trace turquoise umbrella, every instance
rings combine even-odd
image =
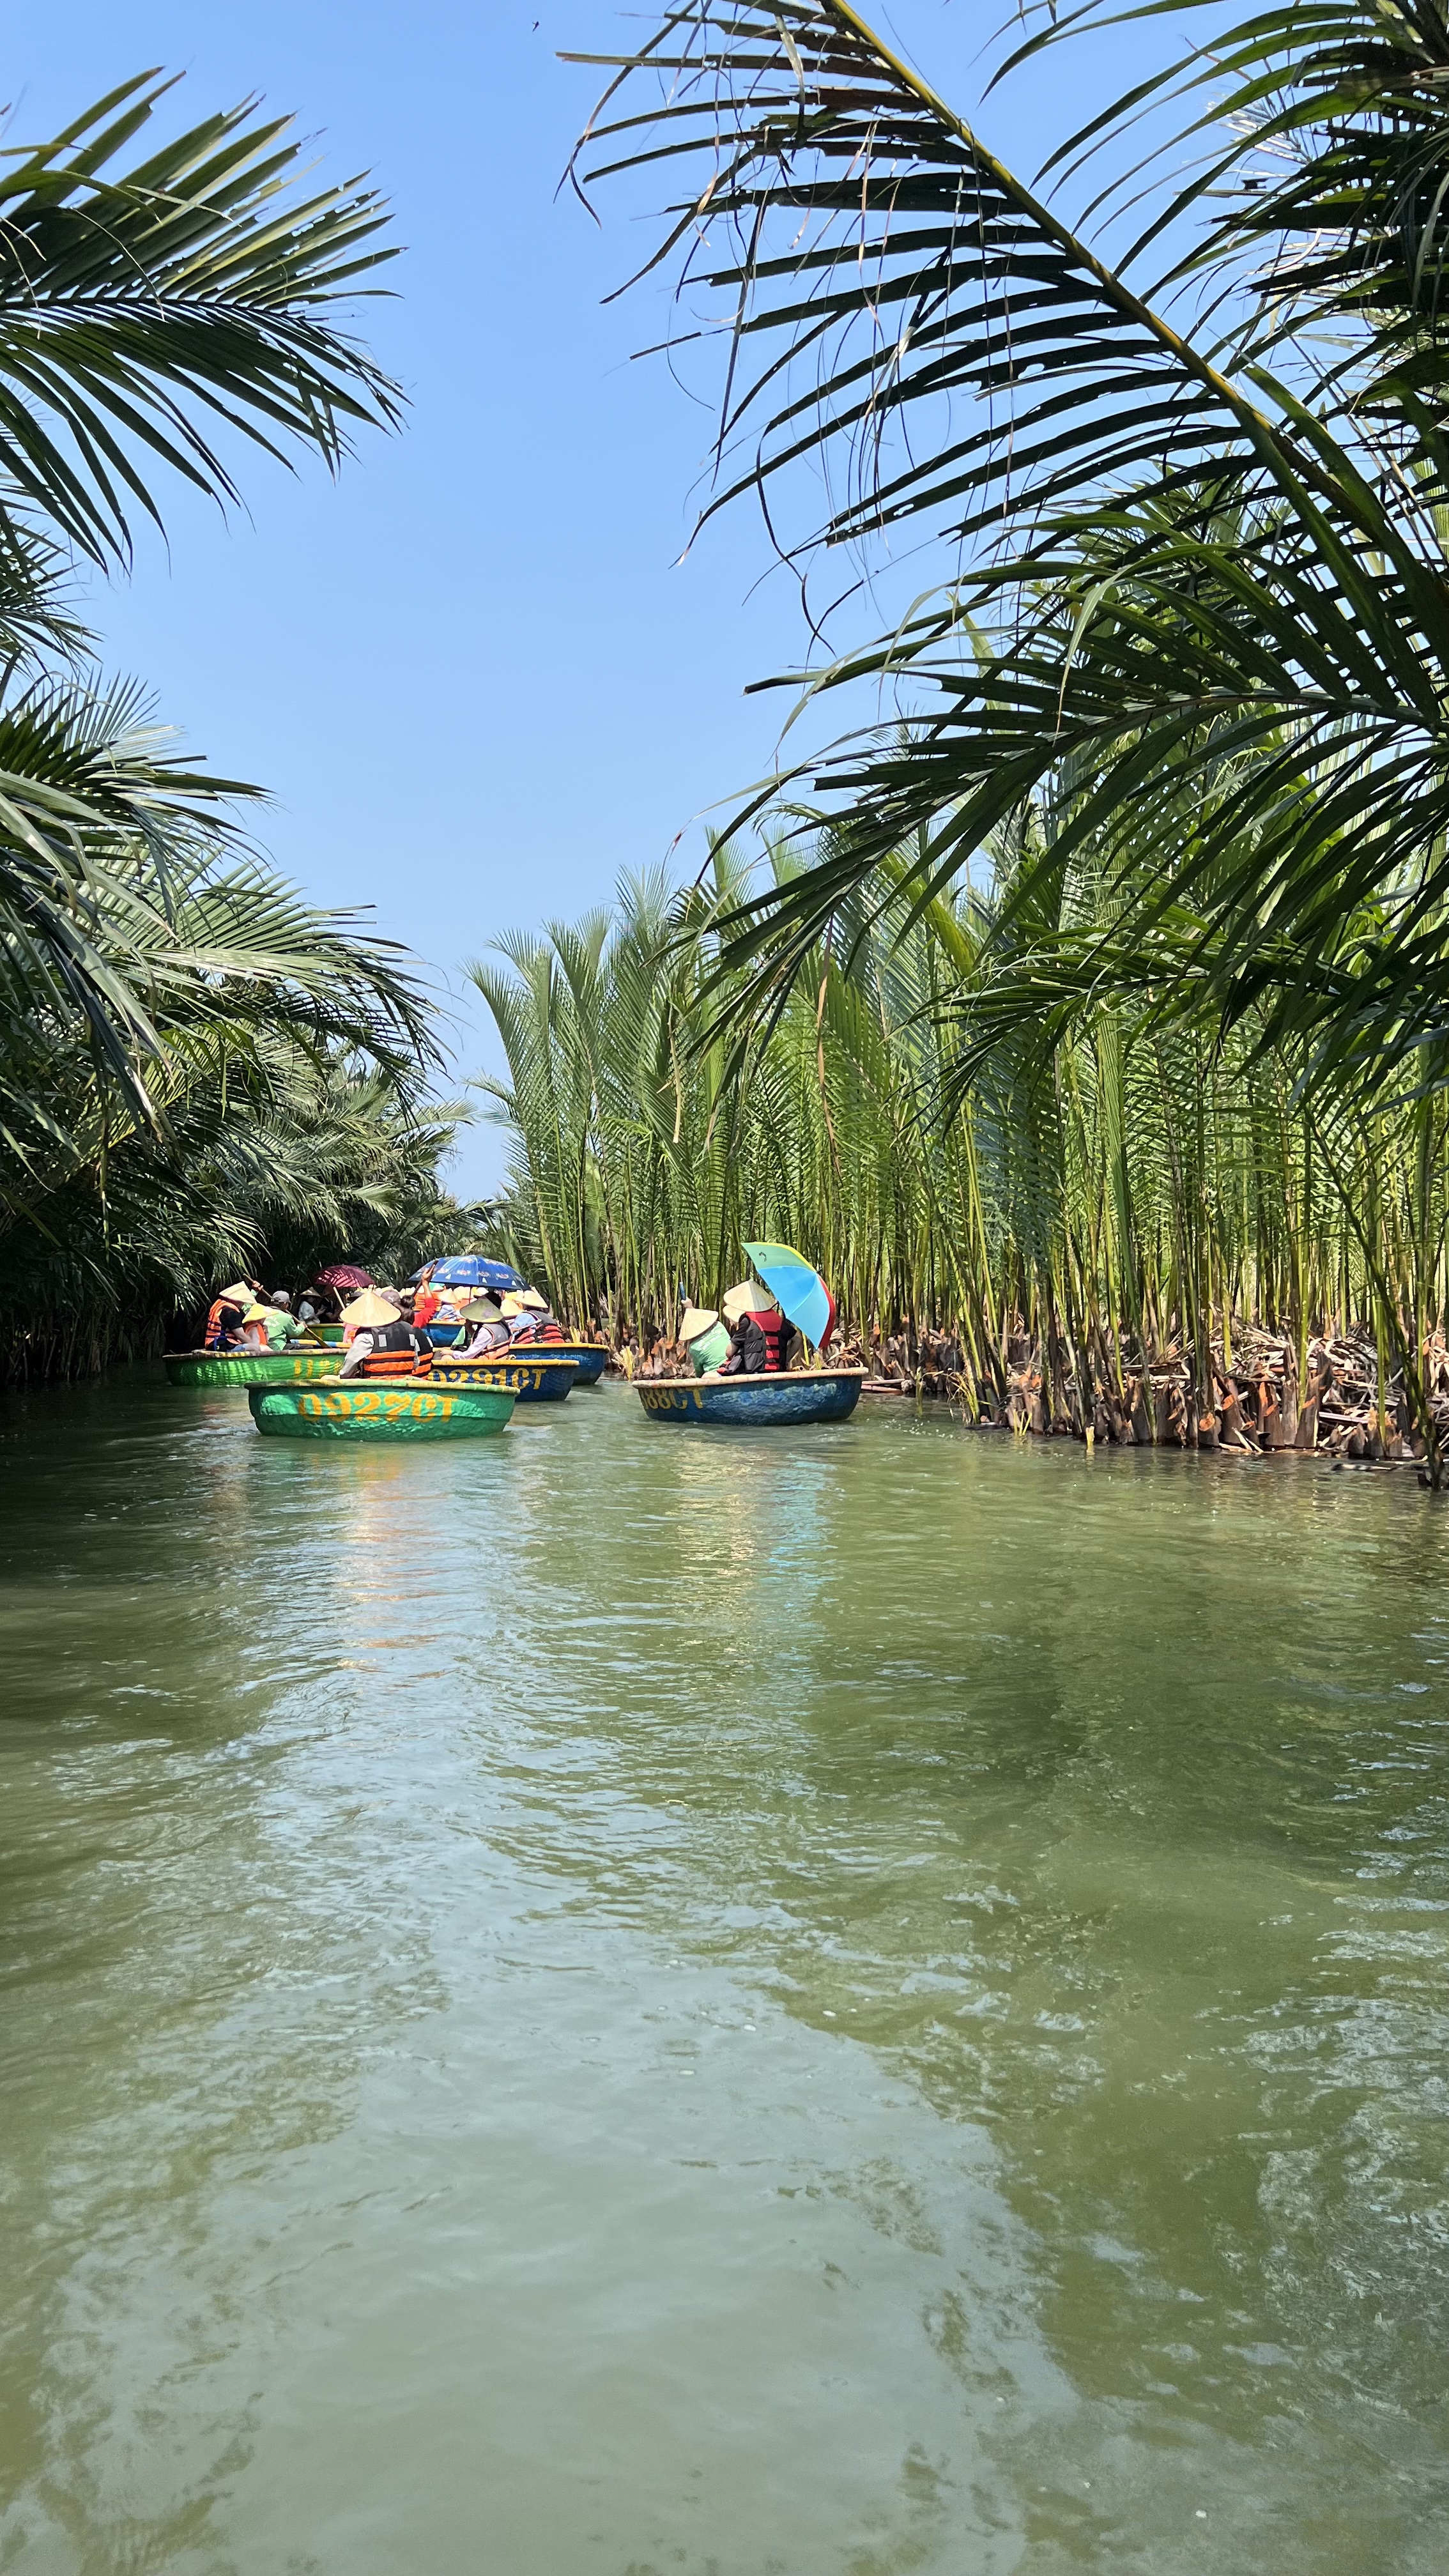
[[[835,1304],[820,1274],[792,1248],[776,1243],[745,1243],[744,1251],[787,1318],[814,1348],[822,1351],[828,1346],[836,1320]]]

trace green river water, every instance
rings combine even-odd
[[[656,1428],[623,1387],[523,1410],[498,1439],[412,1452],[262,1443],[239,1396],[178,1393],[144,1372],[0,1407],[4,1691],[0,1730],[0,2565],[6,2576],[904,2576],[1061,2576],[1085,2568],[1166,2576],[1436,2576],[1448,2557],[1449,1511],[1404,1475],[1015,1445],[900,1404],[825,1430],[724,1434]]]

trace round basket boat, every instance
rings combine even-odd
[[[608,1359],[608,1346],[602,1342],[566,1341],[526,1346],[518,1354],[520,1359],[546,1355],[549,1360],[569,1360],[575,1364],[575,1375],[569,1384],[579,1386],[596,1384],[602,1376]],[[425,1328],[436,1351],[461,1357],[463,1348],[472,1337],[472,1326],[434,1322]]]
[[[519,1403],[563,1401],[579,1377],[576,1361],[560,1355],[555,1345],[533,1351],[468,1359],[437,1351],[431,1373],[431,1383],[462,1386],[497,1384],[510,1388]]]
[[[734,1425],[779,1427],[840,1420],[854,1412],[867,1371],[860,1367],[844,1369],[740,1375],[725,1379],[654,1380],[638,1383],[636,1389],[646,1413],[657,1422],[685,1427]]]
[[[577,1368],[576,1387],[596,1385],[602,1378],[608,1357],[608,1347],[603,1341],[570,1341],[546,1346],[553,1357],[574,1359]]]
[[[284,1351],[195,1352],[166,1354],[164,1364],[169,1384],[182,1387],[248,1387],[259,1384],[278,1385],[297,1384],[336,1372],[337,1353],[303,1346]]]
[[[319,1384],[294,1386],[254,1385],[247,1392],[255,1427],[264,1435],[290,1438],[430,1441],[478,1437],[505,1429],[515,1408],[513,1390],[500,1386],[436,1387],[431,1379],[351,1382],[332,1378]]]

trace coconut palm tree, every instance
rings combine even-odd
[[[64,594],[73,558],[111,567],[128,559],[138,517],[161,526],[164,483],[175,477],[226,505],[238,498],[235,457],[246,444],[285,462],[310,449],[336,470],[362,426],[396,424],[402,396],[346,325],[346,309],[392,253],[382,201],[356,183],[309,191],[288,125],[245,105],[138,151],[172,84],[149,74],[123,84],[48,143],[0,154],[0,1305],[9,1344],[57,1346],[48,1315],[64,1315],[71,1345],[102,1349],[122,1304],[187,1294],[282,1218],[340,1227],[343,1207],[380,1218],[435,1182],[448,1122],[401,1141],[434,1055],[427,1005],[400,952],[304,904],[241,838],[237,811],[258,791],[183,762],[137,688],[104,682]],[[346,1065],[347,1116],[338,1124],[338,1065]]]
[[[1229,1028],[1251,1006],[1301,1055],[1304,1076],[1446,1078],[1446,900],[1449,896],[1449,603],[1442,289],[1449,31],[1438,5],[1385,14],[1365,0],[1225,22],[1157,98],[1186,100],[1197,165],[1173,159],[1128,251],[1114,260],[1023,182],[843,0],[677,0],[654,35],[622,57],[575,166],[582,187],[620,166],[663,168],[680,186],[654,257],[729,305],[712,511],[759,490],[791,559],[907,533],[939,550],[941,583],[899,627],[813,673],[817,696],[863,680],[894,691],[911,722],[853,732],[813,764],[814,784],[852,819],[824,861],[740,910],[725,957],[761,997],[790,983],[842,897],[903,846],[925,897],[1041,800],[1059,811],[1045,868],[1083,861],[1119,889],[1107,933],[1070,962],[1078,990],[1124,975]],[[806,465],[821,468],[831,504],[824,522],[782,532]],[[1155,93],[1149,82],[1056,158],[1107,148]],[[1019,930],[1039,884],[1028,868],[997,928]],[[1064,39],[1046,16],[1021,51]]]
[[[9,146],[0,157],[0,533],[20,543],[38,519],[103,566],[130,554],[135,513],[162,524],[154,477],[163,469],[227,504],[240,495],[225,449],[238,437],[280,459],[305,448],[337,467],[361,426],[397,423],[401,392],[337,318],[396,249],[381,238],[388,218],[381,198],[355,181],[308,194],[298,188],[306,167],[289,119],[263,116],[253,100],[203,121],[135,158],[130,151],[175,84],[148,72],[123,83],[42,146]]]
[[[283,120],[261,118],[250,104],[207,120],[139,158],[130,149],[171,86],[150,74],[123,84],[49,143],[0,155],[0,940],[0,1010],[11,1030],[71,1010],[86,1024],[100,1063],[136,1109],[147,1105],[142,1065],[156,1043],[136,975],[155,976],[165,941],[167,852],[219,831],[221,799],[253,792],[186,770],[134,727],[135,703],[55,670],[86,643],[62,610],[64,549],[107,565],[129,555],[135,512],[161,524],[157,475],[175,475],[227,504],[238,492],[224,449],[242,439],[279,457],[306,446],[336,467],[360,425],[396,422],[402,397],[336,314],[391,253],[379,198],[354,184],[299,196],[300,153]]]

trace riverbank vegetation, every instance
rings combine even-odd
[[[1443,1094],[1362,1114],[1341,1102],[1296,1097],[1290,1064],[1250,1025],[1213,1045],[1192,1025],[1137,1031],[1115,1002],[1075,1015],[1050,1052],[980,1018],[969,1080],[962,1070],[959,1022],[993,990],[996,934],[1013,879],[1003,867],[990,897],[938,897],[922,910],[902,891],[847,896],[768,1023],[729,1027],[734,981],[720,963],[747,884],[722,847],[703,887],[673,898],[660,880],[622,886],[613,911],[502,946],[472,971],[501,1035],[509,1072],[483,1087],[512,1137],[512,1166],[491,1239],[504,1255],[550,1283],[561,1311],[645,1343],[672,1330],[680,1288],[711,1304],[740,1272],[744,1239],[788,1239],[831,1278],[847,1333],[877,1364],[959,1397],[979,1419],[1109,1438],[1396,1451],[1449,1392],[1439,1321],[1447,1293]],[[822,853],[795,840],[775,850],[781,880]]]
[[[678,362],[720,344],[718,431],[706,515],[762,494],[773,541],[807,579],[832,550],[851,559],[835,590],[856,594],[887,543],[939,571],[886,634],[826,652],[804,679],[813,712],[865,685],[874,709],[830,747],[743,799],[735,827],[808,804],[764,885],[733,889],[650,948],[633,914],[514,953],[516,992],[484,979],[509,1047],[524,1162],[514,1208],[581,1298],[604,1272],[625,1303],[713,1284],[733,1263],[734,1221],[789,1234],[840,1279],[857,1326],[905,1315],[960,1328],[967,1381],[1043,1420],[1190,1439],[1266,1432],[1331,1394],[1382,1444],[1409,1418],[1440,1472],[1449,903],[1449,458],[1443,313],[1449,52],[1444,13],[1339,5],[1220,23],[1053,156],[1098,201],[1092,240],[1024,185],[841,0],[680,0],[652,38],[619,59],[574,173],[585,191],[622,168],[670,172],[676,192],[649,266],[676,270]],[[1014,66],[1089,29],[1093,9],[1028,15]],[[1248,1405],[1237,1376],[1272,1353],[1275,1396]],[[617,1010],[625,1071],[607,1071],[595,1039]]]
[[[177,476],[226,505],[237,499],[240,456],[312,453],[336,470],[360,429],[396,423],[402,397],[339,318],[390,255],[381,201],[359,186],[298,194],[304,165],[284,123],[242,109],[135,152],[169,85],[155,78],[129,82],[37,151],[10,149],[0,167],[0,1207],[0,1373],[80,1368],[157,1341],[169,1314],[227,1271],[339,1252],[365,1235],[400,1253],[450,1219],[437,1174],[452,1123],[426,1106],[437,1057],[428,1002],[399,950],[305,903],[257,854],[241,824],[258,791],[182,761],[139,687],[107,678],[70,606],[75,569],[125,566],[138,522],[161,523],[158,489]]]

